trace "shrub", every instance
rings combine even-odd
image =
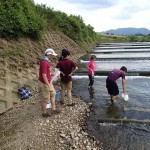
[[[16,38],[22,36],[29,36],[35,39],[39,38],[41,36],[41,32],[42,32],[45,26],[45,22],[46,23],[43,18],[39,16],[36,12],[35,5],[31,0],[22,0],[18,2],[19,1],[13,0],[1,0],[0,3],[0,37],[5,38]]]

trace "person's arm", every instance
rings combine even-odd
[[[61,70],[60,72],[64,77],[65,75]]]
[[[68,76],[72,76],[73,73],[78,70],[78,69],[77,65]]]
[[[60,65],[59,64],[61,63],[57,63],[56,68],[57,69],[60,71],[60,75],[61,73],[64,77],[66,75],[61,71],[60,70]]]
[[[74,72],[78,70],[78,69],[77,65],[72,71],[71,73],[73,74]]]
[[[60,72],[60,75],[61,73],[64,77],[66,75],[61,71],[60,70],[60,68],[55,68],[59,70]]]
[[[126,80],[124,79],[122,79],[122,87],[124,95],[126,95]]]
[[[50,84],[47,78],[46,74],[42,74],[43,79],[46,84],[49,88],[49,91],[52,92],[54,91],[54,87]]]

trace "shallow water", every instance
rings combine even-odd
[[[113,149],[118,149],[122,150],[123,149],[134,150],[133,147],[137,150],[149,150],[147,149],[150,145],[150,101],[149,97],[150,79],[149,77],[138,78],[130,77],[127,78],[127,93],[129,96],[129,102],[124,101],[121,96],[122,92],[121,87],[121,79],[117,82],[119,86],[120,90],[120,94],[119,94],[118,98],[114,104],[111,104],[109,96],[105,87],[105,81],[106,77],[95,77],[95,82],[93,90],[88,90],[87,86],[89,81],[87,76],[84,77],[74,77],[73,82],[73,90],[77,95],[81,96],[84,101],[93,103],[93,112],[87,121],[88,128],[91,134],[92,134],[102,141],[103,141],[105,148],[109,149],[110,146]]]
[[[106,76],[95,76],[95,82],[92,90],[88,90],[88,85],[89,81],[87,75],[83,76],[77,76],[77,75],[73,77],[73,90],[77,95],[81,96],[84,101],[88,102],[92,102],[93,106],[92,108],[93,110],[91,114],[88,118],[86,122],[87,122],[88,132],[93,135],[98,139],[102,141],[106,150],[149,150],[150,144],[150,95],[149,91],[150,87],[150,76],[126,76],[127,88],[127,93],[129,96],[129,101],[124,101],[122,97],[122,91],[121,78],[117,81],[120,91],[120,93],[115,103],[113,105],[110,101],[110,98],[107,92],[105,85]],[[150,72],[150,64],[149,57],[150,59],[150,54],[146,53],[134,53],[134,54],[126,52],[127,53],[116,53],[108,54],[95,54],[105,60],[103,61],[97,60],[95,63],[96,67],[96,71],[109,71],[115,68],[119,68],[124,65],[127,67],[129,71],[137,72],[144,71]],[[85,71],[85,67],[91,55],[87,55],[82,58],[80,69]],[[115,46],[120,47],[121,43],[117,45],[116,43],[114,44],[106,45],[107,48],[113,49]],[[145,60],[135,60],[131,57],[138,57],[145,57]],[[113,56],[122,58],[117,61],[113,60]],[[133,43],[134,47],[134,49],[138,48],[137,43]],[[144,47],[144,43],[138,43],[138,47],[140,45]],[[132,59],[121,59],[127,56]],[[132,43],[127,43],[127,46],[131,46]],[[100,49],[100,46],[92,50]],[[111,58],[108,61],[107,58]],[[105,45],[103,45],[104,50]],[[124,43],[121,45],[125,45]]]
[[[150,87],[150,77],[126,77],[127,91],[128,96],[129,94],[129,101],[124,101],[121,95],[122,95],[122,88],[121,83],[122,85],[120,78],[117,82],[118,85],[120,90],[120,94],[119,94],[115,104],[116,107],[121,108],[117,115],[119,120],[124,118],[127,119],[134,119],[138,120],[142,122],[142,120],[146,120],[150,123],[150,101],[149,97],[150,95],[149,91]],[[98,114],[96,117],[100,119],[110,119],[110,118],[114,119],[112,116],[111,118],[109,113],[107,116],[106,109],[106,108],[110,106],[110,98],[107,92],[106,87],[106,82],[105,84],[106,77],[100,77],[96,76],[94,85],[93,89],[89,90],[88,89],[88,78],[87,76],[81,77],[76,77],[78,76],[74,77],[74,86],[73,88],[75,93],[82,97],[84,101],[90,102],[90,101],[94,102],[95,110]],[[99,115],[99,113],[103,113],[103,115]],[[81,89],[83,90],[78,90]]]

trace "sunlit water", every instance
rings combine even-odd
[[[108,94],[105,86],[106,76],[95,76],[95,80],[93,88],[94,89],[88,90],[88,84],[89,82],[87,74],[86,76],[73,76],[73,90],[77,95],[81,96],[84,101],[88,102],[92,102],[93,106],[92,108],[93,110],[91,114],[88,118],[86,122],[87,122],[88,132],[93,135],[98,139],[102,141],[106,150],[149,150],[150,144],[150,91],[149,93],[150,87],[150,77],[138,76],[126,76],[127,86],[127,93],[129,96],[129,101],[124,101],[122,97],[122,91],[121,78],[117,81],[120,91],[120,93],[115,103],[113,105],[110,101],[110,98]],[[97,70],[111,70],[115,68],[119,68],[123,65],[127,66],[128,70],[137,71],[150,71],[150,64],[149,60],[142,61],[140,60],[133,61],[125,60],[120,61],[97,61],[95,64]],[[88,60],[82,58],[82,63],[86,65]],[[111,56],[111,54],[108,54],[107,57]]]

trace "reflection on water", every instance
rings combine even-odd
[[[112,103],[107,107],[106,112],[106,113],[109,118],[113,118],[118,119],[120,118],[119,112],[119,108],[113,103]]]
[[[95,91],[94,93],[94,88],[88,88],[89,95],[90,99],[94,99],[94,95]]]

